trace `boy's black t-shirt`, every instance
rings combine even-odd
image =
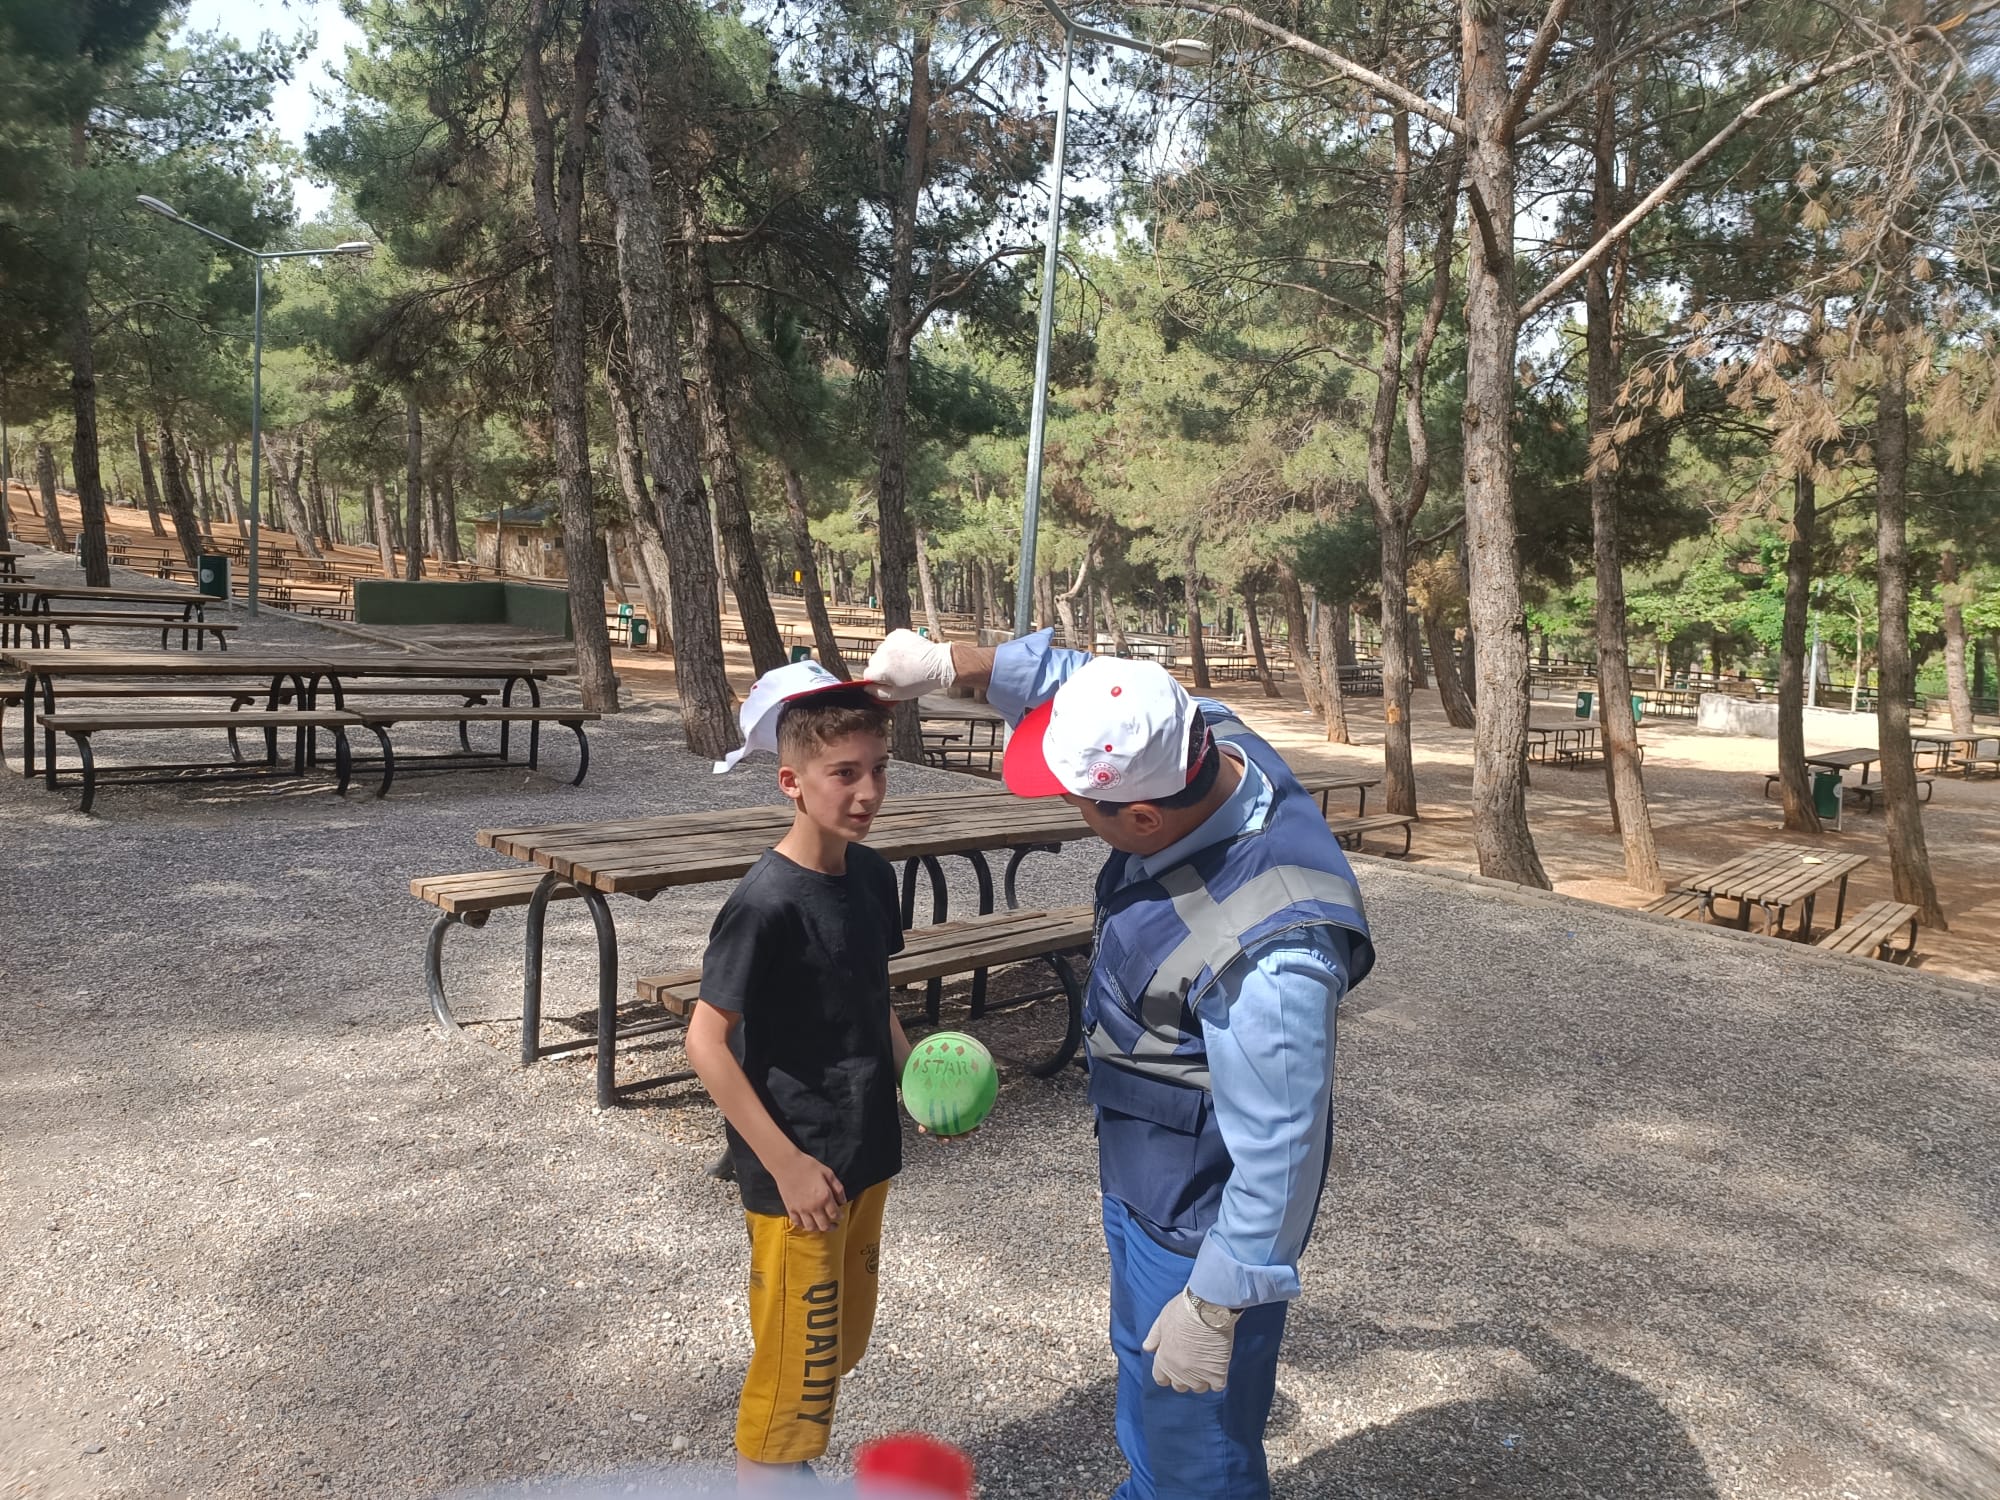
[[[901,1142],[886,960],[904,946],[897,883],[889,862],[858,843],[848,848],[846,873],[837,876],[806,869],[771,849],[743,877],[717,916],[703,963],[701,1000],[742,1016],[734,1035],[738,1059],[766,1107],[796,1145],[835,1172],[850,1199],[901,1170]],[[746,1210],[780,1216],[787,1212],[775,1181],[735,1129],[726,1131]]]

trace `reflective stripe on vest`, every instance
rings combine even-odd
[[[1089,1033],[1090,1051],[1095,1057],[1178,1084],[1207,1088],[1211,1085],[1205,1055],[1190,1057],[1182,1051],[1194,1030],[1189,997],[1225,970],[1248,947],[1286,931],[1313,926],[1351,927],[1340,917],[1362,909],[1354,883],[1334,872],[1289,863],[1259,871],[1224,899],[1216,900],[1192,865],[1181,865],[1158,877],[1187,933],[1156,969],[1138,1004],[1139,1033],[1128,1049],[1117,1047],[1100,1024]],[[1291,919],[1272,922],[1282,912]]]

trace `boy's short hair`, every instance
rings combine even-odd
[[[824,691],[786,705],[777,724],[777,751],[781,763],[795,765],[843,737],[856,733],[870,733],[888,740],[891,726],[890,709],[862,687]]]

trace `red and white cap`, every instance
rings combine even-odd
[[[1164,798],[1185,789],[1202,759],[1189,760],[1189,738],[1197,707],[1167,669],[1155,663],[1099,655],[1068,677],[1051,700],[1025,715],[1009,740],[1003,762],[1003,780],[1010,791],[1022,797],[1046,797],[1068,793],[1108,802],[1135,802]]]
[[[776,753],[778,724],[785,707],[798,699],[835,691],[864,689],[872,685],[865,679],[843,681],[815,660],[804,660],[773,669],[759,678],[739,709],[739,724],[745,743],[712,765],[714,773],[726,773],[748,754],[761,750]]]

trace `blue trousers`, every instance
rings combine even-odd
[[[1247,1309],[1238,1322],[1227,1384],[1221,1392],[1179,1393],[1154,1381],[1153,1356],[1141,1347],[1161,1309],[1186,1287],[1195,1262],[1157,1245],[1115,1199],[1103,1199],[1104,1225],[1111,1266],[1111,1338],[1119,1366],[1116,1433],[1132,1473],[1112,1500],[1267,1500],[1270,1492],[1263,1437],[1275,1393],[1276,1368],[1287,1308],[1283,1301]]]

